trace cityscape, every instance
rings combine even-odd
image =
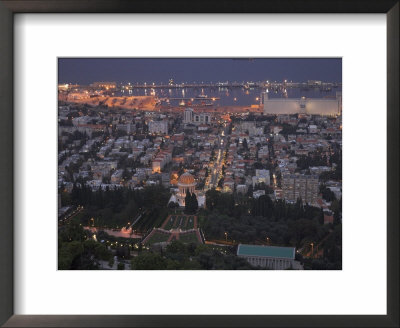
[[[168,58],[83,58],[58,58],[58,270],[342,270],[342,64],[339,58]]]

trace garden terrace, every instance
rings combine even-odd
[[[143,242],[143,244],[153,244],[163,242],[167,242],[170,237],[171,234],[167,231],[165,231],[157,229],[153,229],[151,233],[147,236]]]

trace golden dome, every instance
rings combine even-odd
[[[193,175],[189,174],[191,173],[185,172],[187,173],[182,174],[179,179],[178,183],[184,185],[191,185],[195,183]]]

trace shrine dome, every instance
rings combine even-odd
[[[191,185],[195,184],[194,178],[193,175],[187,172],[183,174],[182,174],[179,179],[178,184],[181,185]]]

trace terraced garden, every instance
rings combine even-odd
[[[145,243],[148,244],[152,244],[156,243],[165,242],[169,239],[170,235],[169,233],[165,233],[158,231],[154,231],[151,236],[147,239]]]
[[[161,228],[167,230],[175,229],[188,230],[196,228],[196,217],[191,215],[192,216],[184,215],[170,215],[165,220],[162,225]]]
[[[144,244],[152,244],[162,242],[170,242],[175,239],[177,239],[185,243],[203,243],[198,237],[197,232],[197,217],[192,215],[183,215],[180,214],[176,215],[169,215],[164,221],[160,227],[153,230],[149,236],[145,239]],[[195,231],[186,232],[193,229],[196,229]],[[182,232],[177,231],[178,229]]]
[[[169,230],[173,228],[178,216],[172,215],[173,216],[169,216],[164,223],[162,227],[165,230]]]
[[[187,216],[185,222],[185,229],[188,230],[193,229],[194,227],[194,220],[195,222],[194,216]]]
[[[179,236],[179,240],[184,243],[199,243],[199,240],[198,240],[196,231],[192,231],[194,232],[185,233],[181,233]]]

